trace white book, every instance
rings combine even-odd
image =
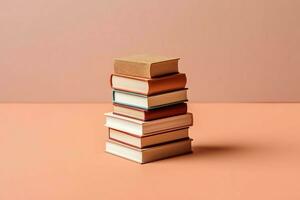
[[[114,129],[129,133],[134,135],[141,136],[154,133],[170,130],[173,130],[185,127],[191,126],[193,123],[193,116],[191,113],[187,113],[182,115],[173,116],[155,120],[148,121],[144,121],[131,118],[118,115],[111,112],[109,113],[105,113],[106,118],[106,122],[105,126]]]
[[[181,89],[183,90],[178,90],[155,95],[149,96],[118,90],[114,90],[113,93],[113,102],[116,103],[131,106],[148,110],[148,109],[152,109],[161,107],[187,101],[187,89]]]

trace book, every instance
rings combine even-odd
[[[125,75],[141,77],[150,78],[166,75],[167,74],[178,73],[178,62],[179,58],[173,58],[161,56],[141,55],[135,55],[131,56],[115,58],[114,63],[114,70],[116,74],[121,74]]]
[[[132,107],[120,104],[114,103],[113,106],[113,113],[116,114],[133,118],[141,120],[146,121],[167,117],[184,114],[187,113],[187,104],[185,103],[181,103],[163,107],[155,109],[147,110],[139,108]]]
[[[192,152],[191,144],[192,140],[193,139],[185,139],[178,141],[164,144],[142,149],[138,148],[137,148],[114,141],[110,140],[107,141],[105,147],[105,151],[112,154],[131,160],[142,164],[170,157],[184,154]]]
[[[139,120],[114,114],[111,112],[107,113],[105,113],[106,119],[106,124],[105,124],[107,127],[129,133],[134,135],[141,136],[148,134],[157,133],[164,131],[171,130],[173,130],[190,126],[193,124],[193,117],[191,113],[187,113],[182,115],[173,116],[165,118],[153,120],[151,121],[143,121]]]
[[[150,134],[145,136],[138,136],[121,131],[109,128],[109,139],[129,145],[135,147],[139,148],[143,148],[155,145],[177,140],[181,139],[188,138],[188,128],[186,128],[170,131],[163,132],[154,134]]]
[[[147,95],[151,95],[165,92],[170,91],[177,90],[185,88],[186,83],[187,79],[186,80],[186,75],[181,73],[177,73],[179,74],[175,74],[156,78],[151,79],[147,78],[140,78],[136,77],[128,76],[113,74],[111,77],[111,85],[113,89],[121,90]]]
[[[118,90],[114,90],[113,93],[113,103],[116,103],[143,109],[148,110],[170,105],[180,103],[187,101],[187,89],[183,89],[181,90],[173,91],[165,93],[149,96]]]

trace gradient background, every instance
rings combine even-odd
[[[111,93],[108,81],[112,68],[113,57],[141,53],[148,53],[182,57],[179,69],[187,74],[190,99],[194,101],[244,101],[253,102],[264,101],[280,102],[284,101],[291,102],[300,100],[300,0],[218,0],[186,1],[175,0],[169,1],[153,0],[149,1],[131,0],[102,1],[98,0],[83,1],[75,0],[30,0],[26,1],[16,0],[2,1],[0,3],[0,101],[5,102],[62,102],[81,102],[110,101]]]

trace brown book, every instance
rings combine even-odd
[[[179,74],[174,74],[166,76],[151,79],[147,78],[142,78],[115,74],[111,76],[111,85],[113,89],[123,90],[125,91],[137,93],[145,95],[150,95],[157,94],[169,91],[177,90],[185,88],[186,83],[187,79],[186,80],[186,75],[181,73],[177,73]]]
[[[184,154],[193,152],[192,151],[192,149],[191,145],[192,139],[187,138],[189,139],[185,139],[177,141],[164,144],[142,149],[133,147],[132,146],[117,142],[112,140],[108,140],[106,143],[105,150],[108,153],[134,161],[143,164],[141,163],[146,163],[154,161]]]
[[[115,103],[113,105],[113,113],[116,114],[125,116],[137,119],[146,121],[151,120],[168,117],[187,113],[187,105],[186,103],[182,103],[168,106],[150,110],[146,110],[134,107],[132,107]]]
[[[162,76],[167,74],[178,73],[178,62],[179,58],[173,58],[161,56],[139,55],[134,55],[132,56],[122,57],[114,59],[114,70],[116,74],[121,74],[125,75],[141,77],[150,78],[155,77]]]
[[[182,128],[184,129],[180,129],[169,131],[143,136],[138,136],[121,131],[113,129],[109,129],[109,139],[139,148],[143,148],[152,146],[164,143],[178,140],[186,138],[188,138],[188,128]]]

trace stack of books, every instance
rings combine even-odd
[[[106,152],[141,163],[145,163],[191,152],[191,143],[192,139],[189,138],[188,129],[193,123],[193,118],[192,114],[187,112],[187,102],[186,74],[178,72],[178,64],[179,58],[171,58],[159,56],[136,55],[114,59],[114,73],[111,77],[111,85],[113,89],[113,112],[105,113],[108,130],[109,139],[106,143]]]

